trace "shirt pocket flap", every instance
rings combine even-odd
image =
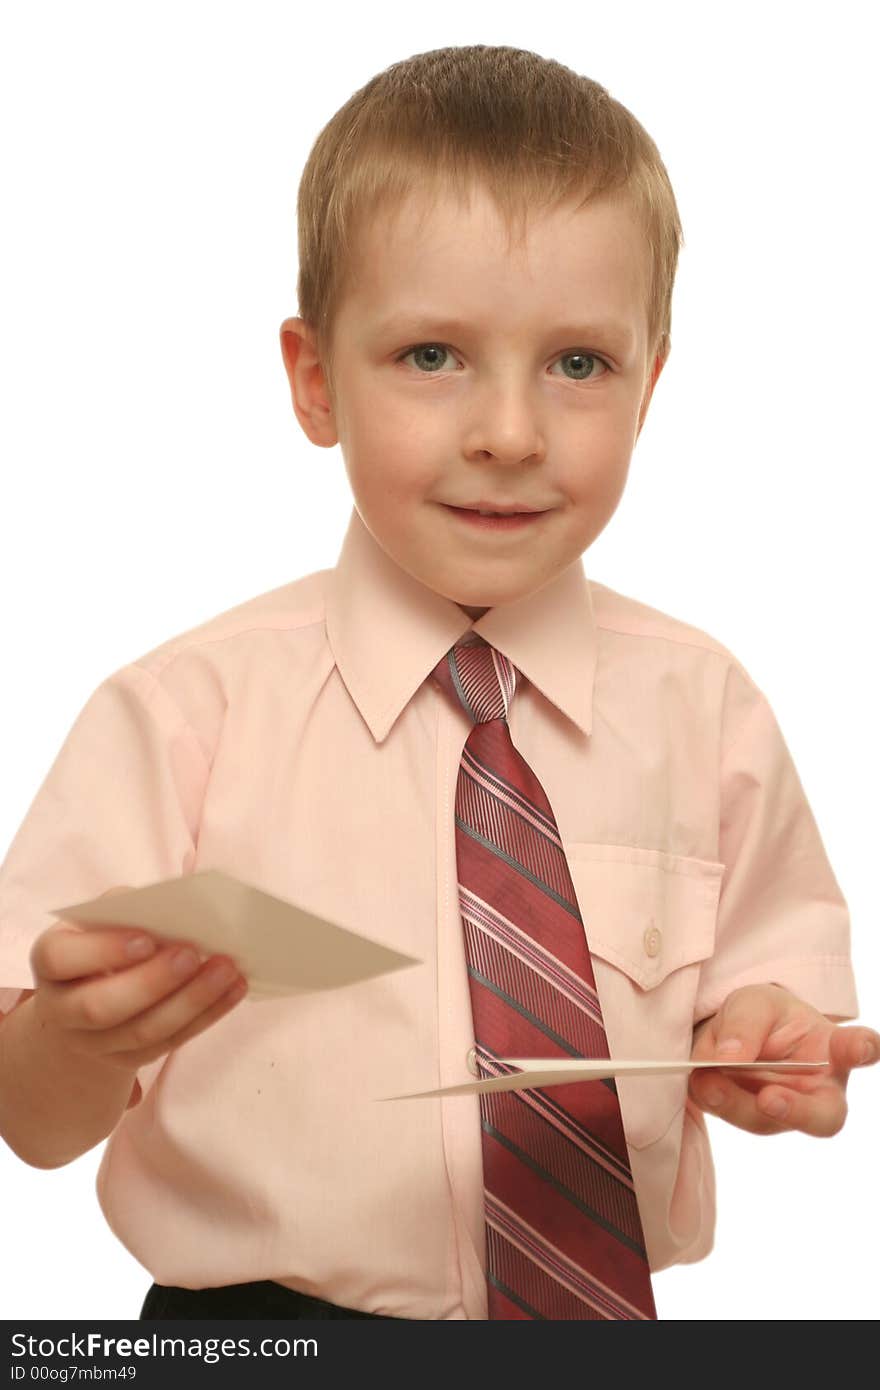
[[[564,845],[588,942],[610,1055],[620,1059],[683,1060],[690,1058],[696,994],[702,963],[713,954],[723,864],[636,847],[581,843]],[[648,1076],[618,1076],[616,1083],[627,1141],[636,1150],[661,1142],[667,1146],[667,1162],[676,1161],[682,1116],[688,1092],[688,1071]]]
[[[725,864],[636,847],[599,844],[573,843],[565,847],[590,950],[623,971],[645,991],[656,987],[673,971],[708,958],[713,953],[719,897]]]

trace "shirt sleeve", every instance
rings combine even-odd
[[[850,952],[850,917],[789,749],[767,699],[740,669],[732,669],[728,680],[720,766],[719,859],[725,866],[718,907],[715,951],[702,969],[694,1022],[715,1013],[733,990],[754,983],[778,983],[836,1022],[857,1017],[859,1009]]]
[[[23,990],[35,987],[28,958],[36,937],[57,922],[53,909],[95,897],[114,886],[137,886],[191,872],[195,860],[199,823],[209,769],[203,749],[175,702],[156,677],[134,663],[109,676],[86,701],[33,800],[0,866],[0,1011],[12,1008]]]

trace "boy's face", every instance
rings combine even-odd
[[[383,217],[372,223],[362,249],[355,285],[343,300],[334,325],[333,404],[314,347],[314,336],[300,318],[282,325],[282,344],[296,414],[311,441],[329,448],[339,441],[359,515],[380,546],[409,574],[473,616],[536,591],[578,558],[604,529],[622,496],[632,452],[663,360],[648,361],[647,322],[648,252],[640,229],[624,205],[603,199],[579,211],[557,210],[532,221],[525,248],[506,249],[504,228],[487,196],[477,189],[467,212],[450,196],[427,214],[412,201],[393,222]],[[525,509],[539,514],[513,528],[483,526],[454,509],[479,505]]]

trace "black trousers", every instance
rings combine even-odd
[[[211,1288],[191,1289],[152,1284],[141,1307],[140,1320],[182,1319],[347,1319],[380,1318],[384,1316],[345,1308],[290,1289],[272,1280],[266,1280]]]

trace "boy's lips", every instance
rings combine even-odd
[[[473,503],[456,505],[452,504],[444,504],[450,506],[455,510],[463,510],[476,511],[498,515],[507,515],[527,513],[536,514],[547,509],[542,507],[529,505],[518,502],[497,502],[481,499]]]
[[[458,518],[466,525],[483,530],[502,531],[521,529],[533,525],[546,513],[542,510],[513,512],[506,514],[483,515],[477,510],[452,506],[448,504],[443,504],[450,513]]]

